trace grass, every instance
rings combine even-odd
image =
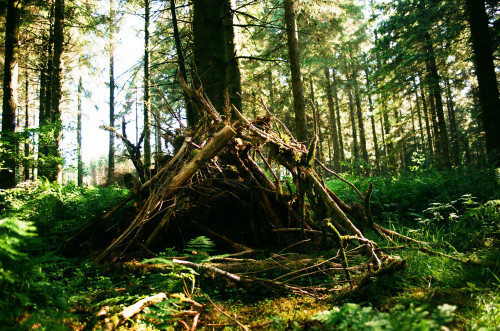
[[[34,183],[0,193],[0,323],[3,329],[72,330],[88,328],[96,323],[97,313],[107,305],[111,315],[140,299],[162,291],[173,294],[164,302],[151,307],[121,328],[134,330],[182,329],[181,321],[171,318],[170,313],[189,308],[188,297],[206,305],[200,328],[238,330],[234,318],[246,325],[261,325],[262,329],[283,330],[358,330],[437,330],[443,326],[461,330],[496,330],[500,324],[500,201],[499,183],[494,169],[461,169],[444,172],[429,171],[392,177],[370,178],[349,178],[364,190],[370,181],[374,183],[373,210],[377,222],[418,239],[431,243],[431,249],[466,260],[480,261],[480,264],[465,263],[407,248],[390,252],[408,261],[408,269],[393,276],[377,278],[362,292],[354,296],[336,295],[324,300],[273,292],[263,288],[241,288],[196,272],[190,268],[168,265],[162,269],[140,267],[137,263],[96,265],[84,258],[89,252],[81,247],[80,258],[67,258],[59,251],[61,241],[124,197],[128,192],[117,187],[99,188],[60,187],[43,183]],[[357,198],[344,184],[332,180],[327,183],[347,201]],[[200,245],[205,257],[213,253],[213,244],[207,237],[191,242],[192,247]],[[159,258],[180,254],[168,248]]]

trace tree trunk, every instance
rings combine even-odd
[[[186,83],[188,82],[187,77],[187,72],[183,53],[182,48],[178,26],[176,13],[175,0],[170,0],[170,10],[172,18],[173,34],[176,48],[177,56],[177,60],[181,76]],[[193,128],[198,121],[198,114],[196,114],[191,102],[191,101],[185,91],[182,91],[185,103],[186,115],[186,119],[188,128]]]
[[[5,150],[2,156],[3,163],[0,172],[0,188],[11,188],[16,185],[15,170],[16,165],[15,156],[15,152],[17,144],[15,137],[15,116],[17,105],[16,95],[17,89],[18,60],[19,48],[19,10],[18,5],[15,0],[9,0],[7,4],[7,12],[5,29],[4,68],[3,92],[2,126],[1,137]]]
[[[370,116],[372,129],[372,133],[374,144],[376,168],[376,174],[380,174],[381,169],[380,168],[380,152],[379,150],[376,129],[376,124],[373,105],[370,88],[370,79],[368,70],[366,67],[365,71],[366,79],[366,85]]]
[[[332,85],[330,81],[330,72],[329,68],[325,68],[324,71],[326,82],[326,92],[327,96],[330,119],[331,138],[333,145],[333,163],[335,171],[341,171],[340,158],[340,152],[336,117],[334,103],[332,92]]]
[[[82,78],[80,75],[78,86],[78,99],[77,122],[77,183],[78,187],[83,187],[83,172],[82,149],[82,94],[83,90],[82,83]]]
[[[324,158],[323,143],[323,139],[321,127],[321,116],[318,110],[319,110],[316,104],[315,99],[315,94],[312,75],[311,77],[310,75],[310,99],[316,110],[316,121],[318,121],[314,124],[317,125],[318,135],[318,145],[316,153],[317,157],[322,163]]]
[[[456,118],[454,104],[451,89],[451,85],[448,79],[445,80],[446,88],[447,102],[448,118],[450,130],[451,144],[452,149],[451,154],[453,161],[455,165],[459,165],[460,159],[460,152],[458,134]]]
[[[216,110],[220,113],[225,113],[226,63],[225,38],[225,32],[223,22],[223,16],[225,0],[193,0],[193,23],[192,23],[194,43],[194,55],[195,67],[197,71],[197,81],[201,82],[204,90]]]
[[[353,147],[352,151],[353,155],[352,161],[358,161],[359,159],[359,148],[357,135],[357,131],[355,118],[354,103],[352,93],[352,89],[351,82],[348,82],[347,87],[349,103],[349,110],[351,126],[353,142]],[[349,76],[348,79],[349,81]]]
[[[422,114],[421,110],[420,101],[418,94],[417,87],[416,83],[414,81],[414,90],[416,106],[417,113],[419,126],[420,142],[422,150],[425,150],[425,138],[423,129]]]
[[[486,13],[484,0],[465,0],[472,39],[472,43],[474,54],[474,60],[479,89],[479,100],[482,111],[482,118],[486,135],[486,143],[488,152],[500,154],[500,103],[498,87],[496,77],[492,43],[488,23],[489,25],[488,17]]]
[[[431,133],[431,128],[430,124],[428,108],[427,107],[427,103],[423,86],[423,82],[421,78],[419,86],[422,100],[422,108],[423,106],[425,125],[426,129],[428,146],[430,155],[433,156],[434,154],[433,141],[433,137]]]
[[[340,161],[345,163],[344,144],[343,142],[342,131],[340,113],[340,105],[338,97],[338,90],[337,85],[338,83],[336,75],[334,70],[333,75],[333,89],[334,103],[336,111],[337,129],[339,143],[340,151]],[[342,171],[342,163],[341,165],[338,171]]]
[[[437,133],[438,137],[439,151],[440,151],[439,166],[444,169],[451,168],[451,162],[448,143],[448,137],[444,113],[440,83],[440,77],[437,68],[434,49],[430,33],[427,32],[424,36],[426,53],[426,64],[428,72],[428,77],[429,83],[435,103],[435,108],[439,129]]]
[[[24,150],[24,160],[23,164],[24,180],[27,181],[30,179],[30,161],[29,163],[30,149],[29,139],[26,135],[25,139]],[[29,126],[29,76],[27,68],[25,71],[25,120],[24,125],[25,132],[28,132]]]
[[[150,58],[150,34],[149,30],[150,20],[150,0],[144,0],[145,16],[145,22],[144,33],[145,31],[144,42],[145,45],[144,50],[144,129],[145,133],[144,146],[144,165],[146,172],[149,177],[149,172],[151,165],[151,128],[149,118],[151,102],[150,97],[150,70],[149,66]]]
[[[109,126],[114,128],[115,124],[115,98],[114,93],[115,89],[114,66],[114,31],[115,27],[114,16],[114,11],[113,0],[110,0],[109,35],[109,80]],[[111,183],[114,177],[115,165],[115,152],[114,137],[114,133],[110,132],[109,135],[108,163],[107,184]]]
[[[275,114],[275,110],[274,93],[274,88],[273,79],[272,68],[269,68],[268,73],[268,79],[269,99],[269,103],[268,108],[269,106],[269,111],[273,114]]]
[[[229,98],[229,102],[233,105],[241,112],[242,110],[241,85],[241,78],[238,60],[236,52],[235,41],[235,37],[233,23],[233,15],[232,6],[233,8],[232,0],[226,0],[224,6],[223,19],[224,17],[225,46],[227,69],[226,70],[226,87]],[[231,110],[231,116],[234,121],[239,117]]]
[[[50,145],[49,153],[53,158],[50,162],[50,167],[47,178],[51,181],[56,181],[62,184],[62,165],[63,161],[62,156],[62,110],[61,106],[63,73],[62,62],[62,58],[64,43],[64,0],[56,0],[54,6],[54,36],[52,72],[51,95],[51,107],[50,116],[54,131],[53,141]]]
[[[360,144],[363,160],[365,164],[369,163],[367,148],[366,143],[366,137],[365,130],[364,126],[363,113],[361,105],[361,100],[359,88],[357,78],[357,74],[358,73],[354,72],[352,77],[355,97],[356,111],[358,122],[359,130]]]
[[[285,19],[287,34],[287,38],[292,84],[295,120],[296,133],[298,141],[305,143],[308,139],[307,130],[307,123],[303,90],[303,86],[301,74],[301,64],[298,40],[298,33],[296,23],[294,4],[294,0],[284,0]]]

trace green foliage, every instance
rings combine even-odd
[[[453,313],[457,307],[445,304],[430,312],[423,307],[415,307],[413,304],[406,308],[400,305],[395,306],[388,312],[375,312],[371,306],[364,307],[351,303],[347,303],[340,307],[335,307],[331,310],[318,313],[312,319],[321,323],[321,328],[314,328],[318,329],[353,330],[418,330],[422,331],[427,330],[437,330],[449,323],[453,320]]]
[[[211,239],[204,236],[198,236],[198,237],[191,239],[186,245],[186,251],[203,252],[207,253],[214,252],[215,250],[215,245]]]

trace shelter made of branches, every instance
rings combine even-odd
[[[92,256],[98,262],[112,258],[119,258],[134,249],[144,250],[151,254],[178,241],[186,241],[196,235],[204,234],[226,250],[238,252],[251,252],[253,248],[276,247],[304,246],[317,251],[332,250],[332,259],[311,261],[297,266],[301,273],[317,270],[330,273],[336,270],[351,287],[358,281],[386,270],[404,268],[405,262],[381,256],[376,244],[365,236],[366,231],[372,231],[390,242],[394,236],[412,240],[384,228],[373,222],[370,208],[371,186],[363,193],[332,170],[328,169],[315,158],[317,135],[307,147],[296,141],[286,126],[271,114],[251,121],[245,118],[234,106],[232,110],[238,119],[234,121],[225,120],[203,95],[202,90],[194,90],[184,84],[184,88],[199,112],[204,114],[204,119],[194,130],[186,132],[182,145],[163,167],[150,179],[136,186],[130,196],[100,218],[66,241],[67,245],[77,243],[91,231],[104,231],[98,223],[136,198],[136,215],[121,223],[112,240],[96,250]],[[315,168],[328,173],[349,185],[359,197],[360,203],[346,203],[327,187]],[[286,169],[292,180],[282,180],[274,169]]]

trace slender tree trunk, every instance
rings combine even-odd
[[[227,0],[193,0],[193,21],[192,26],[193,30],[194,50],[193,48],[195,67],[197,71],[198,79],[211,102],[217,111],[224,114],[225,104],[226,72],[226,66],[225,33],[223,21],[224,6]]]
[[[308,138],[307,131],[307,124],[301,72],[300,57],[298,39],[298,33],[296,23],[294,4],[294,0],[284,0],[285,19],[287,34],[287,39],[289,55],[294,105],[295,123],[297,138],[300,142],[306,143]]]
[[[241,77],[238,58],[236,53],[235,36],[233,24],[233,17],[234,15],[232,10],[233,6],[232,0],[226,0],[224,6],[223,18],[224,18],[225,45],[227,66],[226,71],[226,87],[230,104],[234,105],[238,110],[242,111],[241,84]],[[235,120],[239,117],[231,110],[231,117]]]
[[[80,75],[78,86],[78,96],[77,127],[77,185],[81,188],[83,185],[83,172],[82,149],[82,95],[83,89],[82,78]]]
[[[348,95],[349,103],[350,118],[352,134],[353,142],[353,161],[358,161],[359,159],[359,148],[357,135],[357,131],[355,117],[354,104],[351,87],[351,83],[349,82],[347,86]]]
[[[331,139],[333,146],[333,163],[335,171],[341,171],[340,158],[340,152],[336,118],[334,102],[332,91],[332,85],[330,79],[330,72],[329,68],[325,68],[324,73],[326,81],[326,91],[329,111],[330,117],[330,121]]]
[[[15,170],[16,165],[15,156],[15,152],[17,144],[15,137],[15,117],[17,105],[16,95],[17,89],[18,58],[19,50],[19,9],[16,0],[9,0],[7,3],[7,13],[5,27],[4,69],[3,90],[2,126],[1,137],[5,150],[2,157],[3,164],[0,171],[0,188],[11,188],[16,185]]]
[[[360,146],[362,154],[363,160],[367,165],[369,162],[367,149],[366,142],[366,137],[364,125],[363,115],[363,111],[361,105],[361,100],[359,88],[357,80],[357,74],[358,73],[354,72],[352,77],[355,97],[356,111],[358,122],[359,130]]]
[[[440,167],[445,169],[451,167],[451,162],[448,141],[448,137],[444,113],[440,83],[440,77],[437,68],[434,49],[432,42],[432,38],[428,32],[424,35],[426,54],[427,55],[426,62],[427,69],[429,74],[428,78],[430,87],[432,91],[433,98],[435,101],[435,108],[439,129],[437,133],[438,135],[438,141],[440,154],[439,163]]]
[[[427,107],[427,103],[422,79],[420,79],[420,83],[419,85],[422,102],[422,108],[423,106],[425,125],[426,129],[428,146],[430,155],[433,156],[434,154],[433,141],[434,141],[433,137],[431,133],[431,128],[428,109]]]
[[[25,71],[25,120],[24,125],[25,132],[28,132],[29,126],[29,101],[30,103],[29,96],[29,76],[27,68]],[[25,158],[23,166],[24,174],[24,180],[26,181],[30,179],[30,164],[29,160],[30,154],[30,148],[29,139],[26,135],[25,139],[24,150],[24,156]]]
[[[149,117],[150,112],[151,108],[150,91],[150,70],[149,66],[150,58],[150,34],[149,30],[150,20],[150,0],[144,0],[145,16],[145,22],[144,33],[145,31],[144,42],[145,45],[144,50],[144,128],[145,132],[144,147],[144,166],[147,174],[149,175],[149,171],[151,166],[151,129]]]
[[[177,60],[181,76],[186,83],[187,81],[187,74],[180,36],[178,28],[178,24],[177,20],[176,11],[175,0],[170,0],[170,10],[172,18],[173,34],[176,48],[177,56]],[[188,128],[193,128],[198,121],[199,115],[195,113],[191,101],[185,91],[182,91],[185,103],[186,115],[186,119]]]
[[[53,53],[51,99],[51,123],[53,124],[54,134],[54,141],[50,149],[53,156],[54,156],[48,178],[52,181],[57,181],[58,183],[62,183],[62,165],[63,161],[62,156],[62,107],[61,103],[62,95],[62,82],[63,78],[62,57],[64,45],[64,9],[65,7],[64,0],[56,0],[54,6],[54,46]]]
[[[445,80],[446,88],[447,102],[448,118],[450,130],[451,144],[452,149],[451,150],[451,154],[453,161],[455,165],[459,165],[460,161],[460,151],[458,135],[457,124],[456,120],[454,104],[451,89],[451,85],[448,79]]]
[[[422,116],[420,101],[418,94],[416,82],[414,82],[414,90],[416,106],[417,113],[419,126],[420,142],[422,150],[424,150],[425,143],[425,139],[423,127]]]
[[[482,111],[482,118],[486,135],[486,144],[488,152],[494,153],[498,156],[500,152],[500,102],[494,62],[492,42],[488,24],[489,22],[485,8],[485,4],[484,0],[465,0],[472,39],[472,43],[474,54],[474,60],[479,89],[479,100]]]
[[[114,31],[115,27],[114,16],[114,7],[113,0],[110,0],[109,36],[109,104],[109,126],[114,128],[115,124],[115,94],[114,96],[115,89],[114,66]],[[110,132],[109,135],[108,163],[107,183],[111,183],[114,179],[115,165],[115,152],[114,137],[114,133]]]
[[[366,86],[370,115],[372,130],[372,134],[374,143],[375,159],[376,165],[375,169],[376,174],[380,174],[381,170],[380,159],[380,151],[379,151],[377,135],[376,128],[376,123],[375,119],[374,110],[371,94],[370,83],[370,79],[368,70],[366,67],[365,71],[366,79]]]
[[[275,110],[274,91],[273,76],[272,72],[272,68],[269,68],[268,73],[268,79],[269,99],[269,103],[268,108],[269,106],[269,111],[273,114],[275,114]]]
[[[334,104],[336,113],[337,127],[338,138],[340,153],[340,161],[345,163],[345,153],[343,139],[342,134],[342,130],[340,112],[340,104],[338,96],[338,81],[334,70],[333,73],[333,86],[332,84],[333,90]],[[343,168],[342,163],[341,162],[339,170],[340,171],[342,172]]]

